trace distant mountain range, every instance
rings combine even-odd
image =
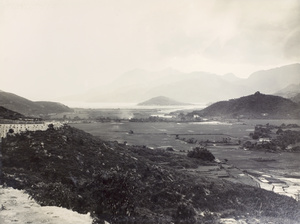
[[[189,105],[186,103],[180,102],[170,98],[163,96],[157,96],[159,97],[155,97],[143,102],[138,104],[138,106],[176,106]]]
[[[246,79],[242,79],[237,77],[231,73],[223,75],[223,76],[206,72],[199,72],[185,73],[172,69],[168,69],[158,72],[151,72],[139,69],[134,70],[126,73],[121,76],[109,85],[93,89],[82,95],[73,96],[61,98],[60,100],[67,101],[96,102],[113,102],[134,103],[141,102],[159,95],[163,96],[167,96],[182,102],[197,103],[206,103],[229,99],[247,95],[257,91],[263,92],[267,94],[273,94],[292,84],[296,84],[300,83],[300,64],[293,64],[271,69],[255,72]]]
[[[53,113],[71,112],[74,110],[60,103],[43,101],[34,102],[22,97],[12,93],[1,91],[0,92],[0,105],[10,110],[23,114],[27,116],[32,116],[43,115]]]
[[[221,101],[213,104],[202,110],[193,112],[187,115],[192,116],[197,115],[201,117],[212,117],[235,118],[300,118],[300,105],[288,99],[278,96],[261,94],[259,91],[254,94],[236,99],[232,99],[228,101]]]

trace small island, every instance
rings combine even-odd
[[[143,102],[139,103],[138,106],[180,106],[191,105],[188,103],[180,102],[170,98],[163,96],[157,96],[159,97],[155,97]]]

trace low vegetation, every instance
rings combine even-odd
[[[51,205],[62,206],[83,213],[91,212],[95,223],[101,223],[105,220],[112,223],[217,223],[220,217],[262,217],[272,219],[287,219],[292,223],[300,218],[299,205],[294,199],[250,186],[232,183],[222,179],[200,176],[195,173],[185,171],[189,169],[194,169],[199,166],[215,164],[212,154],[205,149],[196,148],[192,152],[193,156],[187,156],[162,149],[150,149],[144,146],[131,146],[114,142],[107,142],[74,128],[66,125],[58,130],[50,128],[46,131],[28,132],[9,136],[3,143],[3,179],[6,185],[26,190],[36,200],[43,205]]]
[[[266,126],[260,125],[256,125],[254,133],[250,133],[250,137],[258,141],[252,142],[248,141],[244,143],[244,147],[249,149],[262,150],[272,151],[276,152],[277,151],[281,151],[300,152],[300,127],[295,124],[289,124],[287,125],[283,124],[280,126],[276,126],[267,124]]]
[[[215,158],[213,154],[208,150],[205,148],[196,147],[194,148],[190,151],[189,151],[187,155],[188,157],[201,159],[205,161],[213,161]]]

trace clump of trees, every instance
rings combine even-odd
[[[210,151],[203,147],[196,147],[191,150],[193,151],[189,151],[187,155],[188,157],[193,158],[201,159],[205,161],[212,161],[216,158],[215,157]]]
[[[298,124],[289,124],[287,125],[283,124],[280,126],[275,126],[267,124],[266,126],[261,125],[257,125],[255,128],[254,133],[250,133],[250,135],[254,140],[258,140],[260,138],[270,138],[269,141],[265,141],[252,143],[249,141],[245,142],[243,145],[245,148],[258,150],[277,151],[285,151],[298,152],[300,148],[299,146],[300,140],[300,130],[293,130],[293,128],[299,128]],[[270,139],[271,134],[276,136]]]
[[[295,146],[296,144],[300,143],[300,131],[297,131],[288,130],[281,132],[274,141],[275,144],[279,146],[282,150],[284,150],[288,148],[288,146],[292,145],[294,146],[291,151],[298,151],[299,149],[299,147]]]
[[[257,139],[262,138],[266,138],[270,137],[270,133],[273,131],[271,131],[274,127],[267,124],[266,126],[258,125],[255,126],[255,128],[254,133],[250,133],[250,137],[251,137],[256,140]]]

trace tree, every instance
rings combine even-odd
[[[208,150],[206,148],[200,147],[202,148],[198,147],[194,147],[196,148],[193,148],[193,150],[188,152],[187,156],[191,158],[196,158],[201,159],[207,161],[213,161],[215,158],[213,154]]]
[[[48,129],[50,130],[54,130],[54,125],[52,123],[48,125]]]
[[[278,135],[283,133],[283,132],[282,128],[279,127],[276,133]]]

